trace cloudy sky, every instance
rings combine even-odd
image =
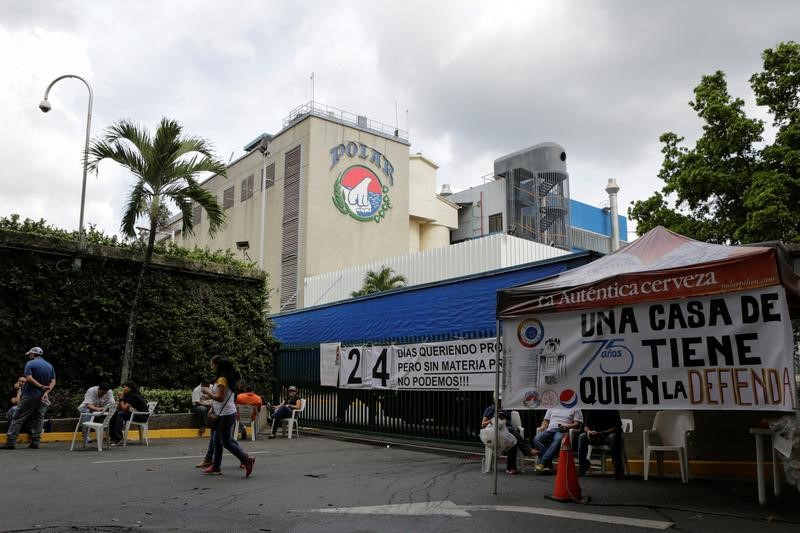
[[[448,183],[454,191],[480,184],[499,156],[549,140],[566,148],[572,198],[596,206],[606,201],[605,184],[611,176],[619,181],[621,209],[661,188],[659,134],[671,130],[693,142],[702,126],[687,104],[701,76],[721,69],[727,73],[731,93],[746,100],[750,114],[767,118],[755,105],[747,79],[761,68],[760,52],[782,41],[800,39],[800,1],[683,0],[664,2],[638,0],[528,1],[284,1],[186,0],[90,1],[1,0],[0,11],[0,217],[15,213],[68,229],[77,229],[88,91],[79,80],[67,79],[56,84],[50,94],[53,110],[45,116],[37,107],[48,84],[62,73],[83,76],[94,89],[93,136],[120,118],[131,118],[152,128],[163,115],[181,121],[188,133],[209,138],[224,161],[242,155],[244,145],[263,132],[276,132],[293,108],[312,100],[311,72],[316,101],[410,131],[411,152],[420,152],[440,165],[437,186]],[[88,180],[85,220],[110,234],[118,232],[122,208],[133,179],[109,162]]]

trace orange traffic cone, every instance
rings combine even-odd
[[[565,434],[562,440],[553,495],[550,499],[561,502],[581,502],[581,490],[576,473],[573,454],[571,445],[569,435]]]

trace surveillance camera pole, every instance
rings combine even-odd
[[[86,246],[84,226],[84,212],[86,188],[87,176],[88,158],[93,102],[93,92],[91,87],[87,81],[78,75],[66,74],[58,77],[51,82],[46,89],[43,100],[39,107],[45,113],[50,110],[50,105],[48,99],[49,93],[54,84],[65,78],[75,78],[83,82],[87,87],[89,94],[86,131],[84,152],[82,185],[80,209],[79,230],[79,240],[78,247],[80,251],[84,251]],[[80,270],[80,258],[76,258],[74,268]]]
[[[260,235],[259,257],[258,259],[259,267],[264,271],[264,247],[266,199],[267,187],[266,176],[268,149],[268,141],[266,137],[261,140],[259,147],[259,150],[262,154],[263,158],[262,165],[262,174],[261,179],[262,183],[261,192],[261,212]]]

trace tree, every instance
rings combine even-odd
[[[103,137],[92,142],[89,149],[88,170],[97,173],[99,162],[109,159],[128,169],[136,177],[123,214],[121,232],[132,239],[136,236],[135,224],[138,219],[145,218],[149,228],[147,244],[130,311],[121,371],[121,383],[129,380],[135,336],[138,307],[147,272],[151,262],[158,225],[162,216],[165,202],[173,202],[181,214],[183,231],[192,234],[194,226],[193,209],[195,204],[206,210],[211,235],[225,222],[224,212],[213,194],[199,185],[197,178],[205,172],[225,176],[226,166],[214,156],[211,144],[203,138],[183,136],[183,127],[174,120],[162,118],[153,136],[143,127],[128,120],[120,120],[105,131]]]
[[[765,143],[763,121],[746,117],[743,100],[729,96],[725,74],[721,71],[703,77],[694,91],[694,101],[688,103],[704,122],[703,133],[691,149],[681,146],[683,139],[671,131],[660,136],[664,158],[659,175],[665,186],[646,200],[634,202],[628,212],[630,219],[637,221],[637,231],[640,235],[660,224],[682,234],[704,241],[733,244],[774,240],[800,243],[800,211],[795,208],[800,201],[800,44],[788,42],[762,52],[763,70],[749,79],[758,105],[767,107],[777,131],[773,144]]]
[[[363,296],[406,286],[406,278],[401,275],[395,275],[393,269],[389,267],[384,267],[377,272],[373,271],[368,271],[364,279],[362,287],[359,291],[355,291],[350,294],[354,297]]]

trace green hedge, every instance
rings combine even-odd
[[[40,236],[2,230],[0,223],[0,329],[0,387],[10,387],[21,373],[27,358],[24,354],[31,346],[42,346],[46,359],[55,366],[58,384],[56,391],[81,391],[102,381],[118,385],[129,310],[141,265],[138,254],[124,255],[113,247],[90,246],[82,260],[82,268],[77,272],[72,269],[74,248]],[[203,376],[210,377],[209,359],[216,354],[228,356],[235,360],[244,378],[255,383],[267,396],[271,395],[273,376],[273,355],[277,348],[267,316],[268,279],[262,274],[231,274],[227,266],[194,265],[176,260],[169,264],[153,265],[148,274],[139,310],[131,375],[140,388],[191,391]],[[64,402],[67,412],[81,401],[70,397]],[[165,397],[164,402],[172,406],[179,400]]]

